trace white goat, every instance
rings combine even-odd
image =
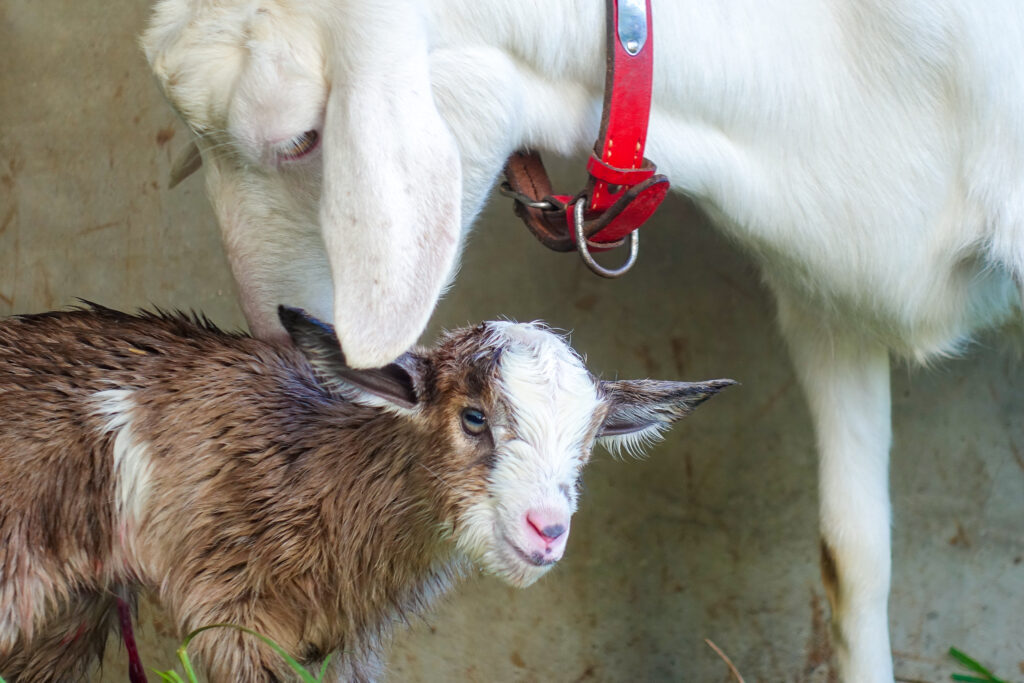
[[[655,75],[647,157],[760,264],[811,408],[819,440],[823,572],[832,606],[839,666],[846,681],[889,681],[893,678],[886,611],[890,580],[890,507],[887,482],[890,441],[889,355],[921,360],[956,352],[973,333],[1019,314],[1016,286],[1024,267],[1024,3],[1003,0],[980,5],[962,0],[784,0],[654,0]],[[524,147],[570,154],[583,153],[596,136],[604,73],[604,13],[599,3],[444,0],[319,1],[295,4],[272,0],[159,0],[142,43],[169,100],[198,135],[207,181],[248,320],[258,336],[281,335],[273,313],[277,301],[295,301],[338,324],[339,337],[355,366],[375,366],[395,357],[420,333],[457,261],[461,243],[510,152]]]
[[[293,309],[282,309],[281,319],[298,349],[220,332],[203,322],[172,316],[134,316],[98,309],[14,317],[0,324],[0,672],[11,681],[68,681],[86,672],[107,639],[115,593],[154,590],[182,634],[204,625],[231,622],[268,635],[307,666],[336,651],[335,676],[364,680],[374,676],[381,642],[397,616],[421,610],[473,562],[515,586],[531,585],[562,557],[578,498],[577,484],[596,438],[635,451],[730,382],[597,381],[562,339],[538,325],[492,322],[448,334],[435,350],[415,349],[381,370],[348,369],[332,330]],[[194,641],[211,681],[291,680],[282,660],[257,642],[234,631],[212,631]]]

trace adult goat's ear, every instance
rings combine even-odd
[[[696,383],[649,380],[634,380],[602,381],[600,385],[608,408],[608,413],[598,433],[599,442],[614,452],[624,449],[634,455],[640,454],[650,443],[659,439],[662,433],[678,420],[688,415],[700,404],[726,387],[737,383],[729,378]]]
[[[322,141],[323,179],[320,207],[321,229],[333,280],[333,314],[337,333],[352,367],[374,367],[389,362],[412,345],[420,335],[453,271],[461,238],[461,163],[457,144],[435,105],[430,80],[426,18],[419,3],[392,3],[381,9],[381,3],[338,3],[342,20],[333,24],[328,51],[330,93],[327,100]]]
[[[300,309],[280,305],[278,311],[280,321],[296,346],[325,381],[346,393],[359,402],[386,407],[414,408],[418,401],[416,360],[410,353],[405,353],[394,362],[380,368],[366,369],[354,369],[348,366],[332,326],[313,318]]]

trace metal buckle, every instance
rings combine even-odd
[[[558,208],[548,200],[536,200],[522,193],[513,190],[509,182],[505,181],[499,187],[499,192],[503,195],[511,198],[521,204],[530,208],[538,209],[548,211],[557,210]]]
[[[638,230],[633,230],[630,234],[630,249],[628,259],[624,265],[616,269],[607,269],[597,263],[589,252],[588,247],[603,248],[609,246],[618,246],[622,241],[609,245],[592,243],[586,238],[583,231],[584,217],[584,206],[587,201],[585,195],[579,197],[574,204],[574,226],[577,249],[583,261],[591,271],[600,276],[611,279],[618,278],[630,270],[635,263],[637,258],[639,245],[639,237]]]

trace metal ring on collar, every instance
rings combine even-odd
[[[595,261],[588,249],[588,241],[583,232],[585,196],[581,196],[574,204],[574,226],[577,249],[583,261],[591,271],[600,276],[610,279],[620,277],[630,270],[636,261],[639,247],[639,237],[637,229],[630,233],[630,249],[627,261],[624,265],[616,269],[606,269]]]
[[[505,181],[499,187],[499,192],[503,195],[511,198],[520,204],[531,208],[543,210],[555,210],[558,208],[548,200],[535,200],[522,193],[513,190],[509,182]]]

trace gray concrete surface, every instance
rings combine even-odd
[[[433,329],[503,315],[521,319],[540,318],[573,332],[573,342],[604,375],[686,378],[733,377],[744,382],[704,407],[642,461],[618,461],[600,453],[585,476],[585,495],[564,562],[534,588],[518,592],[487,578],[472,579],[428,617],[399,632],[390,659],[391,681],[727,681],[726,667],[702,640],[709,637],[725,650],[749,681],[827,681],[831,675],[826,604],[817,571],[815,468],[809,418],[773,323],[774,310],[751,264],[674,197],[644,234],[639,266],[621,282],[605,282],[587,273],[573,257],[547,253],[511,218],[506,199],[495,199],[471,240],[460,278],[435,316]],[[187,135],[156,90],[135,42],[147,14],[146,3],[0,0],[0,314],[37,311],[73,304],[77,296],[125,309],[150,305],[199,309],[227,328],[242,325],[212,215],[197,176],[171,192],[165,188],[171,157],[187,143]],[[1024,679],[1024,396],[1021,367],[986,339],[966,357],[926,371],[894,368],[895,443],[893,465],[895,563],[891,609],[897,675],[901,680],[946,681],[957,666],[944,655],[950,644],[966,649],[1010,681]],[[140,628],[147,665],[170,667],[175,645],[158,610],[145,604]],[[125,681],[125,656],[113,642],[100,681]]]

